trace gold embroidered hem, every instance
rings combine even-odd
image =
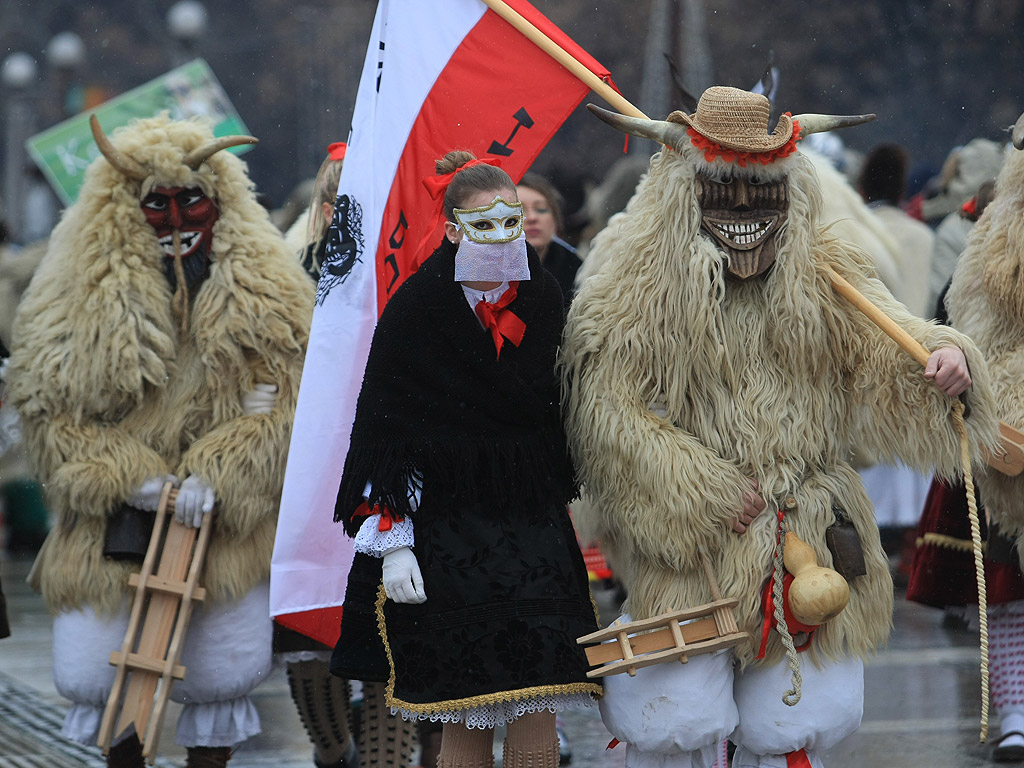
[[[971,541],[957,538],[943,534],[928,532],[922,537],[917,537],[916,546],[919,548],[930,545],[958,551],[973,552],[973,545]],[[987,542],[982,542],[982,551],[984,552],[986,548]]]
[[[531,686],[492,693],[425,703],[408,702],[395,696],[396,670],[388,635],[384,606],[387,598],[383,583],[378,588],[376,607],[378,630],[387,658],[390,670],[385,692],[385,700],[388,705],[416,715],[432,715],[497,705],[535,700],[587,695],[594,699],[602,695],[603,688],[599,683],[581,682]]]

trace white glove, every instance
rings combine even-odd
[[[214,491],[205,481],[194,475],[190,475],[182,483],[177,495],[175,506],[175,518],[178,522],[187,527],[198,528],[201,524],[204,515],[212,511],[215,501]]]
[[[383,581],[387,597],[397,603],[408,604],[418,604],[426,601],[421,573],[415,555],[409,547],[400,547],[384,555],[382,563]]]
[[[264,414],[270,413],[277,399],[278,388],[276,384],[262,383],[256,383],[253,390],[244,394],[242,400],[243,411],[245,415]]]
[[[137,509],[156,513],[161,498],[164,485],[169,482],[176,486],[178,481],[174,474],[148,477],[125,501],[128,505]]]

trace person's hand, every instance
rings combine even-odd
[[[270,413],[276,401],[278,390],[277,385],[266,383],[256,383],[253,390],[245,393],[242,399],[243,411],[245,415],[264,414]]]
[[[125,501],[130,507],[151,512],[157,512],[164,485],[169,482],[177,486],[178,480],[173,474],[148,477]]]
[[[423,579],[415,556],[410,547],[401,547],[385,554],[382,561],[383,583],[387,597],[396,603],[411,604],[420,604],[427,600],[423,587]]]
[[[177,495],[175,505],[175,519],[185,527],[198,528],[201,524],[204,515],[212,511],[215,501],[214,490],[204,481],[195,475],[191,475],[182,482]]]
[[[958,347],[942,347],[931,354],[927,360],[924,373],[925,378],[932,379],[935,385],[945,394],[951,397],[955,397],[966,391],[971,386],[972,381],[964,353]]]
[[[745,533],[752,521],[765,510],[766,504],[759,492],[759,483],[754,479],[747,478],[748,486],[742,493],[742,509],[732,523],[733,530],[740,534]]]

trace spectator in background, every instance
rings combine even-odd
[[[930,317],[927,276],[929,271],[934,235],[927,225],[909,216],[899,207],[905,194],[909,157],[902,145],[883,143],[872,148],[864,159],[857,181],[857,189],[874,214],[882,223],[896,246],[893,251],[899,284],[892,290],[916,317]],[[930,476],[899,463],[881,462],[857,466],[873,506],[884,549],[895,567],[894,581],[904,585],[909,574],[914,551],[914,532],[929,488]],[[859,456],[862,461],[874,461],[873,457]]]
[[[314,763],[319,768],[407,768],[412,756],[416,726],[391,713],[384,701],[384,683],[362,682],[362,701],[358,728],[352,728],[354,721],[348,680],[331,674],[329,664],[332,648],[304,635],[274,623],[274,652],[286,663],[289,686],[300,717],[314,745]],[[299,215],[284,238],[297,254],[303,267],[315,283],[319,278],[346,150],[344,141],[331,144],[313,183],[308,209]]]
[[[965,202],[961,208],[947,215],[936,229],[929,275],[929,310],[934,312],[936,317],[942,320],[945,316],[945,309],[940,303],[945,289],[948,285],[958,259],[965,246],[969,233],[994,195],[995,184],[994,176],[982,183],[976,195]]]
[[[564,230],[562,207],[563,197],[548,180],[536,173],[526,173],[517,185],[517,192],[522,203],[527,242],[536,249],[543,266],[554,275],[560,286],[567,307],[574,293],[574,285],[576,274],[582,263],[574,248],[559,237]]]
[[[912,218],[901,209],[906,188],[909,160],[908,152],[900,144],[882,143],[870,150],[862,165],[858,181],[858,191],[872,210],[883,222],[888,232],[896,241],[900,261],[897,265],[902,279],[902,293],[906,306],[916,316],[927,317],[933,307],[928,303],[928,285],[924,276],[928,274],[931,264],[934,235],[928,226]]]
[[[983,182],[996,176],[1003,162],[1004,148],[1000,142],[976,137],[964,145],[953,149],[946,158],[938,180],[938,188],[930,194],[926,194],[920,202],[920,218],[933,228],[946,216],[959,210],[962,205],[975,195]]]

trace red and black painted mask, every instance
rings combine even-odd
[[[745,279],[765,273],[774,264],[776,257],[775,236],[786,220],[789,206],[787,179],[763,180],[754,175],[715,178],[702,174],[697,175],[697,198],[702,211],[702,228],[712,236],[728,256],[728,272],[738,278]]]
[[[173,290],[177,281],[174,263],[176,254],[175,231],[177,235],[179,253],[187,284],[191,290],[207,274],[214,226],[220,215],[216,203],[198,188],[168,187],[156,187],[139,203],[148,223],[154,228],[165,257],[164,269]]]

